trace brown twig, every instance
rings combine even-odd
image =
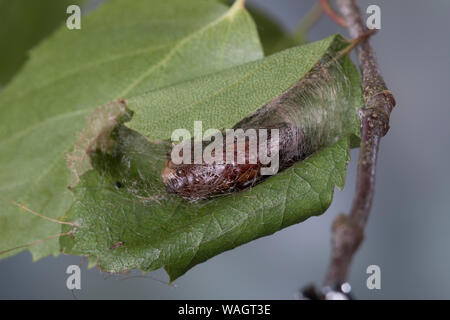
[[[329,5],[329,0],[318,0],[319,3],[323,10],[330,18],[332,20],[341,26],[345,28],[347,27],[346,21],[345,21],[343,17],[342,17],[334,11],[330,4]]]
[[[379,72],[374,52],[368,39],[364,39],[358,47],[358,58],[362,75],[363,96],[366,107],[360,110],[361,138],[357,173],[356,192],[350,213],[346,215],[343,214],[337,217],[333,224],[332,231],[332,251],[330,264],[324,283],[329,287],[346,281],[352,258],[362,242],[364,237],[364,231],[372,205],[374,195],[376,164],[380,139],[388,132],[390,114],[395,105],[393,94],[388,90],[384,81]],[[360,10],[355,0],[337,0],[337,4],[346,22],[348,30],[352,38],[358,38],[367,32]]]

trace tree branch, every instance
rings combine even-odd
[[[373,49],[368,38],[360,42],[358,49],[358,58],[362,75],[363,96],[366,108],[361,109],[359,114],[361,123],[361,138],[357,174],[356,192],[350,213],[346,215],[342,214],[334,221],[332,229],[332,251],[330,264],[324,283],[328,286],[335,286],[346,281],[352,258],[362,242],[364,237],[364,231],[372,205],[374,195],[376,164],[380,139],[388,132],[390,114],[395,105],[393,94],[388,90],[384,81],[380,74]],[[338,7],[346,22],[347,28],[352,38],[358,38],[368,31],[363,22],[361,12],[355,0],[337,0]]]

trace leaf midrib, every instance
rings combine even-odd
[[[157,70],[160,66],[164,66],[183,46],[200,34],[204,32],[230,17],[229,10],[216,19],[196,31],[177,41],[168,45],[157,47],[149,47],[145,49],[137,50],[135,52],[122,55],[118,55],[115,57],[98,61],[94,63],[90,63],[86,64],[82,67],[73,70],[58,78],[55,78],[39,87],[31,89],[31,90],[13,99],[2,102],[6,104],[11,101],[16,101],[28,96],[28,95],[45,87],[72,75],[75,74],[84,69],[99,65],[104,63],[113,62],[129,56],[138,55],[141,53],[148,53],[175,44],[175,46],[157,63],[148,69],[129,86],[113,100],[119,99],[124,96],[134,88],[140,84],[144,79],[151,75],[153,71]],[[31,131],[41,126],[50,119],[57,118],[64,115],[63,113],[34,124],[34,125],[15,134],[6,139],[2,139],[0,146],[10,140],[14,140],[15,136],[23,136],[26,132]],[[91,108],[81,110],[88,112]],[[68,113],[78,113],[76,111]]]
[[[204,26],[198,30],[179,40],[176,44],[159,62],[152,66],[144,72],[131,84],[115,98],[118,99],[124,97],[148,77],[156,70],[160,67],[165,66],[171,59],[182,47],[188,43],[193,39],[204,32],[220,23],[229,17],[230,10],[215,20]],[[224,55],[224,53],[221,54]]]

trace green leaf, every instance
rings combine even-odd
[[[264,11],[257,8],[258,7],[250,6],[249,5],[248,10],[255,22],[258,30],[265,55],[268,56],[279,51],[299,45],[303,44],[303,42],[297,40],[278,23],[272,16]]]
[[[230,128],[236,123],[258,109],[265,103],[284,92],[300,79],[330,50],[338,51],[345,46],[340,37],[331,36],[323,40],[286,50],[272,56],[228,69],[216,74],[198,78],[187,82],[153,91],[143,95],[127,99],[127,107],[134,112],[133,118],[127,124],[130,128],[143,134],[151,140],[169,139],[173,131],[178,128],[192,129],[193,121],[202,120],[204,129],[211,128]],[[355,113],[354,117],[350,117],[355,125]],[[356,74],[352,71],[350,75]]]
[[[251,15],[256,25],[264,51],[264,54],[267,56],[282,50],[306,43],[305,38],[297,37],[285,30],[275,18],[269,13],[248,2],[245,7]],[[220,0],[223,2],[229,4],[233,2],[233,0]]]
[[[34,210],[54,218],[64,214],[73,202],[72,192],[67,189],[71,179],[66,164],[66,154],[73,149],[78,134],[85,125],[87,116],[98,106],[119,98],[126,98],[165,86],[261,58],[263,54],[254,23],[239,1],[232,9],[220,3],[209,0],[156,0],[152,1],[118,0],[105,3],[96,11],[82,20],[82,30],[68,30],[64,25],[49,38],[31,51],[30,58],[21,71],[0,94],[0,195],[19,202]],[[25,213],[10,203],[0,200],[0,251],[47,237],[60,232],[60,226]],[[35,259],[59,252],[59,245],[56,239],[29,248]]]
[[[83,4],[84,0],[41,0],[37,1],[31,0],[0,0],[0,21],[2,21],[2,25],[7,27],[0,28],[0,43],[2,43],[0,54],[0,85],[5,85],[8,81],[26,60],[28,55],[28,51],[42,39],[49,34],[68,17],[65,9],[70,5],[79,5]]]
[[[259,237],[271,234],[283,228],[324,212],[331,203],[334,187],[343,188],[349,155],[348,138],[341,139],[337,144],[322,150],[312,157],[272,177],[251,189],[226,196],[193,203],[166,193],[160,175],[168,148],[167,143],[153,144],[132,130],[122,127],[117,134],[118,138],[115,149],[110,156],[98,154],[94,159],[97,169],[87,172],[75,190],[76,202],[64,219],[77,222],[81,227],[77,229],[73,237],[64,237],[60,240],[64,253],[82,255],[96,260],[100,269],[105,271],[118,272],[136,268],[148,271],[164,267],[173,281],[195,265],[213,256]],[[116,186],[117,180],[124,186],[119,190]]]
[[[102,270],[116,272],[137,268],[147,271],[165,267],[172,281],[195,265],[220,253],[257,238],[271,234],[283,228],[324,212],[330,205],[335,185],[343,189],[349,154],[350,136],[358,131],[357,109],[361,106],[361,89],[357,70],[348,58],[344,58],[342,69],[350,83],[351,92],[347,107],[346,119],[334,119],[344,128],[339,142],[329,144],[305,160],[247,190],[193,203],[166,192],[161,175],[170,146],[166,141],[150,142],[169,137],[171,130],[192,124],[193,120],[203,120],[207,127],[225,128],[241,119],[269,100],[278,96],[307,72],[325,55],[336,53],[347,45],[340,37],[334,36],[316,43],[286,51],[270,57],[148,93],[139,97],[127,99],[126,104],[134,113],[129,127],[122,125],[114,134],[115,144],[110,152],[97,152],[91,157],[95,170],[88,171],[74,190],[76,201],[63,219],[79,224],[72,237],[60,238],[63,253],[85,255],[95,259]],[[63,231],[70,231],[71,227],[64,227]],[[333,81],[343,81],[340,77]]]

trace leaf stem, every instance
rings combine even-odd
[[[333,63],[341,58],[341,57],[349,55],[353,50],[356,47],[364,40],[368,39],[369,38],[374,34],[376,33],[376,30],[368,30],[356,38],[348,41],[349,45],[343,49],[339,51],[333,59],[329,61],[326,65],[327,66]]]
[[[341,26],[345,28],[347,27],[347,24],[344,18],[337,14],[334,10],[329,3],[329,0],[318,0],[318,2],[322,8],[323,10],[330,18],[332,20]]]
[[[293,38],[298,42],[302,42],[302,40],[304,40],[306,34],[312,26],[318,22],[318,21],[322,16],[324,11],[319,3],[315,3],[315,4],[301,21],[298,25],[293,34]]]

